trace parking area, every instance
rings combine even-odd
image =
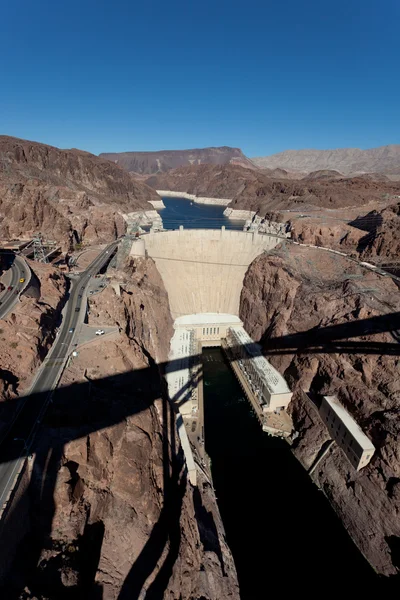
[[[73,347],[73,351],[79,351],[79,348],[90,343],[95,343],[101,341],[105,339],[109,340],[111,338],[115,336],[119,336],[119,331],[118,327],[106,327],[90,326],[86,324],[81,324],[77,330]]]
[[[109,282],[108,278],[106,276],[102,275],[98,275],[98,276],[92,278],[89,284],[87,292],[87,296],[90,298],[92,295],[100,293],[106,288]]]

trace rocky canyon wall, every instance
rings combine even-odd
[[[0,323],[0,436],[5,425],[10,419],[17,407],[18,397],[24,395],[28,390],[35,372],[48,352],[54,339],[57,327],[61,318],[61,311],[65,303],[68,284],[66,278],[50,265],[35,263],[31,261],[27,261],[33,273],[33,281],[36,288],[37,298],[28,297],[22,293],[20,300],[9,313]]]
[[[290,408],[298,436],[293,443],[293,452],[307,470],[312,465],[329,434],[319,417],[317,408],[304,392],[311,392],[312,398],[335,393],[376,446],[376,452],[370,464],[358,473],[353,469],[342,451],[335,445],[314,471],[312,478],[324,492],[358,547],[377,571],[388,577],[398,575],[400,567],[399,545],[400,541],[400,455],[398,442],[400,431],[400,369],[398,336],[400,303],[398,289],[394,282],[365,271],[341,258],[314,250],[293,246],[280,248],[256,258],[247,271],[241,296],[240,315],[246,329],[253,338],[260,341],[267,357],[285,377],[294,393]],[[374,317],[392,314],[390,326],[381,328]]]
[[[99,339],[96,345],[82,347],[65,372],[58,393],[44,423],[33,466],[30,490],[32,534],[24,542],[10,581],[10,590],[24,598],[96,598],[104,600],[143,598],[198,599],[239,598],[236,574],[232,557],[225,541],[223,528],[211,484],[205,474],[199,474],[199,487],[193,488],[188,481],[182,454],[175,430],[175,416],[167,400],[161,365],[166,361],[172,328],[167,294],[152,259],[130,259],[124,269],[113,273],[114,280],[119,282],[120,296],[110,287],[90,301],[89,325],[117,325],[120,333],[116,340]]]
[[[77,243],[94,243],[111,241],[126,231],[122,214],[151,208],[148,201],[160,201],[156,192],[144,184],[136,181],[127,173],[112,162],[79,150],[61,150],[51,146],[0,135],[0,236],[6,238],[20,237],[26,239],[40,231],[45,235],[46,239],[60,241],[65,251]]]

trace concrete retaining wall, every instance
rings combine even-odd
[[[256,213],[255,211],[245,210],[239,210],[230,208],[226,208],[223,213],[224,215],[230,219],[235,220],[243,220],[252,219]]]
[[[163,203],[162,199],[159,200],[151,201],[147,201],[154,207],[152,208],[156,209],[156,210],[165,208],[165,204]]]
[[[177,231],[169,231],[154,233],[144,236],[147,254],[154,260],[161,275],[169,296],[172,318],[198,313],[224,313],[238,316],[240,297],[244,276],[250,263],[263,251],[274,248],[281,240],[277,237],[240,231],[224,230],[198,230],[181,228]]]

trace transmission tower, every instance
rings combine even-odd
[[[34,256],[34,260],[38,262],[47,263],[48,263],[48,261],[45,254],[42,235],[43,234],[39,233],[34,236],[33,240]]]

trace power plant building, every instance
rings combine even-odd
[[[323,396],[319,412],[321,417],[328,429],[332,438],[344,452],[349,460],[356,470],[359,470],[367,465],[370,461],[375,451],[375,448],[370,440],[363,432],[355,420],[340,403],[336,396]]]
[[[239,367],[246,376],[258,401],[263,408],[263,412],[278,412],[286,409],[292,397],[292,393],[283,377],[267,360],[262,354],[260,346],[252,340],[242,326],[235,328],[231,328],[227,331],[226,340],[228,346],[231,353],[237,360]]]

